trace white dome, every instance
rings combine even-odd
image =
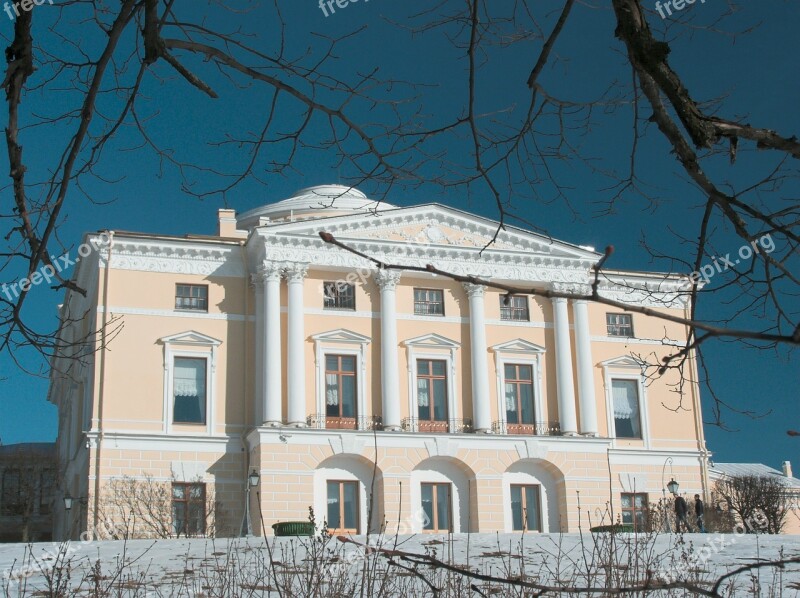
[[[370,199],[363,193],[355,188],[344,185],[331,184],[311,187],[300,190],[291,198],[250,210],[237,217],[237,228],[245,229],[257,226],[261,218],[267,218],[271,221],[300,220],[346,214],[392,209],[396,206]]]

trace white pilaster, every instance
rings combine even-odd
[[[577,435],[578,430],[577,425],[576,408],[573,379],[573,367],[572,363],[567,298],[553,298],[556,357],[557,391],[559,410],[559,418],[562,435]]]
[[[473,415],[474,420],[473,425],[476,433],[491,433],[491,417],[489,393],[488,358],[485,326],[484,303],[484,286],[470,283],[463,283],[464,288],[469,298],[469,319],[470,325]]]
[[[287,421],[289,426],[302,427],[306,426],[305,365],[304,305],[304,281],[308,268],[307,264],[292,263],[285,270],[288,283],[288,314],[287,337],[287,392],[288,398]]]
[[[597,411],[593,373],[589,326],[588,304],[587,300],[575,300],[573,303],[578,381],[578,389],[580,405],[580,433],[591,436],[597,436],[598,432]]]
[[[264,424],[273,427],[283,425],[282,408],[282,367],[280,285],[281,277],[281,269],[277,263],[265,261],[260,271],[263,284],[263,324],[261,329],[262,335],[263,361],[259,362],[257,368],[260,373],[263,402],[261,408],[261,412]]]
[[[396,287],[402,273],[398,270],[392,270],[380,269],[373,275],[380,289],[381,303],[381,378],[382,400],[382,414],[383,426],[385,430],[401,430],[398,365],[397,319],[396,308]]]

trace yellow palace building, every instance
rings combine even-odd
[[[99,529],[115,481],[160,485],[168,501],[169,526],[178,534],[204,534],[213,514],[217,535],[272,532],[272,523],[307,519],[310,509],[333,530],[357,533],[398,528],[410,532],[569,532],[609,514],[609,500],[619,520],[645,526],[648,504],[663,498],[665,481],[676,478],[683,493],[707,495],[707,462],[697,382],[685,383],[681,409],[674,410],[677,373],[647,380],[637,355],[658,359],[686,342],[686,326],[585,301],[521,295],[508,299],[498,290],[421,272],[380,270],[362,257],[324,243],[318,234],[324,230],[352,248],[389,263],[416,266],[432,264],[445,271],[531,288],[584,292],[593,279],[592,266],[603,257],[593,250],[508,226],[496,236],[497,222],[440,204],[399,207],[373,201],[352,187],[325,185],[302,190],[293,197],[240,214],[220,209],[217,235],[168,236],[112,231],[85,236],[85,244],[97,248],[79,261],[73,279],[88,295],[69,291],[61,308],[63,350],[54,360],[49,400],[59,407],[58,455],[63,477],[55,511],[56,538]],[[652,273],[604,271],[600,286],[603,296],[685,317],[689,307],[678,277]],[[87,345],[79,340],[102,326],[106,332]],[[62,497],[74,499],[66,511]]]

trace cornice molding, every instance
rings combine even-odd
[[[155,240],[141,241],[129,241],[116,238],[111,252],[110,263],[111,269],[150,272],[213,276],[241,277],[246,274],[240,255],[234,248],[197,243],[189,243],[182,245],[160,242]]]

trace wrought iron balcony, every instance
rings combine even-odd
[[[307,417],[307,424],[309,428],[318,429],[362,430],[383,430],[382,418],[379,416],[363,416],[355,418],[334,417],[323,414],[312,414]]]
[[[401,426],[404,431],[415,432],[454,433],[469,433],[474,431],[472,419],[451,419],[438,421],[424,420],[417,418],[406,418],[401,421]]]
[[[557,436],[561,435],[560,423],[556,421],[552,422],[541,421],[529,424],[522,424],[510,423],[503,421],[495,421],[492,425],[492,431],[497,434],[518,435],[534,435]]]

